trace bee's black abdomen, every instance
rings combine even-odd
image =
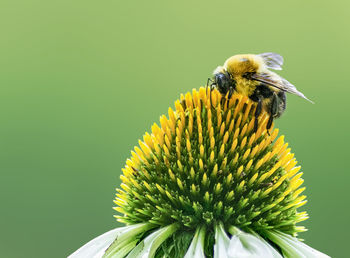
[[[266,110],[269,114],[270,116],[267,124],[266,129],[270,129],[272,125],[273,119],[276,118],[280,117],[283,113],[286,107],[286,97],[285,92],[281,91],[276,92],[269,88],[269,86],[263,84],[257,85],[252,95],[248,97],[253,101],[258,103],[255,114],[255,124],[254,128],[256,132],[257,126],[258,116],[260,115],[261,103],[261,101],[265,99],[269,99],[270,100],[266,106]]]
[[[252,95],[249,96],[250,99],[256,102],[258,102],[259,98],[260,98],[264,99],[269,98],[273,95],[273,91],[267,86],[263,84],[257,85]]]
[[[272,96],[273,95],[273,91],[267,86],[263,84],[262,84],[258,86],[257,87],[257,88],[260,93],[260,95],[264,98],[268,98]]]

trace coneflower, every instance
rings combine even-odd
[[[257,105],[244,96],[235,93],[228,101],[215,89],[211,92],[206,88],[201,88],[185,95],[175,102],[175,109],[169,108],[168,117],[161,115],[160,126],[153,124],[151,133],[146,133],[127,161],[123,171],[121,189],[117,189],[115,210],[122,214],[114,216],[127,226],[112,230],[91,241],[69,257],[307,257],[329,257],[296,239],[297,233],[305,231],[305,227],[295,225],[308,218],[307,212],[297,210],[306,203],[305,196],[301,194],[305,189],[299,166],[283,136],[278,137],[278,129],[265,130],[269,115],[263,111],[259,118],[258,129],[254,132],[254,111]]]

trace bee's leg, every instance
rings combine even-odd
[[[285,110],[286,108],[286,97],[285,92],[281,91],[280,92],[279,91],[277,95],[278,97],[279,102],[278,109],[278,113],[276,117],[277,118],[281,116]]]
[[[258,128],[258,118],[261,113],[262,109],[262,101],[260,97],[258,97],[257,105],[254,116],[255,116],[254,127],[254,132],[256,132]]]
[[[210,78],[208,78],[207,81],[206,85],[207,87],[211,87],[213,85],[214,81]]]
[[[273,120],[273,116],[271,115],[270,115],[266,128],[268,135],[270,135],[270,132],[269,131],[272,125]]]
[[[213,86],[213,82],[210,86],[210,104],[212,108],[215,108],[212,103],[212,92],[214,88]]]
[[[274,91],[271,101],[270,111],[270,115],[266,128],[269,135],[269,129],[271,128],[274,117],[276,117],[278,114],[279,100],[277,95]]]
[[[233,89],[234,88],[230,87],[227,100],[227,109],[229,106],[230,100],[233,94]]]
[[[206,93],[208,96],[208,92],[210,96],[208,97],[211,97],[212,86],[213,82],[212,84],[212,79],[210,78],[207,79],[206,88]],[[209,89],[209,93],[208,91]]]
[[[208,89],[211,91],[212,84],[209,82],[211,82],[211,78],[208,78],[206,85],[206,93],[208,93]]]
[[[214,107],[212,104],[212,97],[211,95],[213,94],[211,94],[214,88],[215,83],[214,82],[211,78],[208,78],[207,83],[207,88],[209,88],[210,92],[209,90],[209,94],[210,104],[213,109]]]
[[[220,102],[221,106],[224,106],[227,99],[225,98],[227,97],[222,95],[221,98]]]

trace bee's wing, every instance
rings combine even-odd
[[[314,104],[314,102],[307,98],[304,94],[297,90],[295,86],[285,79],[281,77],[280,76],[281,81],[280,86],[281,84],[281,88],[285,91],[296,95],[305,99]]]
[[[268,73],[258,73],[251,76],[252,79],[266,84],[279,89],[286,92],[294,94],[307,100],[312,103],[314,103],[314,102],[310,100],[302,93],[297,90],[295,86],[285,79],[274,73],[270,72]]]
[[[282,66],[284,61],[282,56],[276,53],[268,52],[267,53],[263,53],[258,55],[258,56],[262,57],[264,62],[267,67],[268,68],[276,70],[282,70]]]

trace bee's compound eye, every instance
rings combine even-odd
[[[231,80],[228,74],[220,73],[215,75],[215,81],[217,85],[218,89],[221,93],[226,93],[229,89],[231,85]]]

